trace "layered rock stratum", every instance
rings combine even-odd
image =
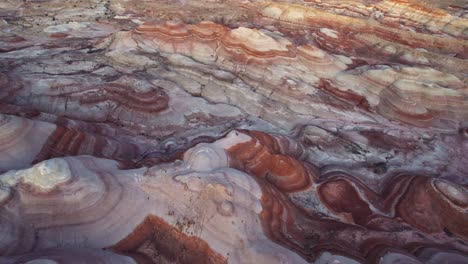
[[[468,263],[468,3],[463,0],[297,0],[268,2],[252,0],[3,0],[0,4],[0,263],[384,263]]]

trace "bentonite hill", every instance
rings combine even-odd
[[[291,0],[287,1],[225,0],[0,0],[0,263],[54,264],[59,263],[259,263],[378,264],[423,263],[441,264],[468,263],[468,4],[467,0]]]

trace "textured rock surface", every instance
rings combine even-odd
[[[31,1],[7,0],[0,3],[0,263],[468,263],[468,4],[463,0],[429,1],[403,0],[335,0],[325,1],[153,0]]]

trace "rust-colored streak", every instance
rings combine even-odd
[[[32,163],[34,164],[39,162],[45,160],[55,157],[58,157],[62,155],[57,155],[57,153],[61,150],[54,150],[55,147],[59,145],[59,143],[66,132],[67,129],[64,127],[60,127],[59,125],[49,137],[46,142],[43,146],[41,150],[38,154],[35,159]]]
[[[10,43],[16,43],[26,41],[26,39],[22,37],[18,36],[13,37],[7,38],[7,40],[6,41]]]
[[[55,38],[59,39],[68,37],[69,35],[70,34],[62,33],[52,33],[54,34],[50,34],[49,37],[51,38]]]
[[[212,250],[206,242],[196,237],[186,235],[157,216],[152,215],[147,217],[140,225],[136,227],[132,233],[112,247],[110,249],[133,256],[138,256],[136,259],[144,263],[150,259],[150,263],[187,263],[206,264],[227,263],[226,259],[216,252]]]
[[[349,90],[347,91],[342,91],[335,87],[333,85],[330,81],[322,78],[319,83],[318,88],[322,89],[335,96],[346,101],[354,103],[357,106],[369,111],[370,110],[370,106],[367,100],[364,96],[361,96]]]

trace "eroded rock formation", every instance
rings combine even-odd
[[[466,2],[456,0],[440,1],[390,0],[275,1],[159,0],[27,1],[11,0],[0,2],[0,263],[463,263],[468,262],[468,18]]]

